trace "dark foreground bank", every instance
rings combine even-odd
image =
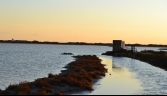
[[[145,50],[138,52],[132,53],[131,51],[127,51],[125,50],[123,51],[117,52],[109,51],[105,53],[101,54],[104,55],[114,56],[121,57],[127,57],[139,60],[145,62],[146,62],[154,66],[167,70],[167,52],[165,51],[157,51],[149,50]]]
[[[77,92],[84,91],[89,90],[87,91],[92,91],[93,89],[92,85],[94,84],[96,80],[100,79],[101,76],[105,76],[105,74],[107,71],[107,70],[101,62],[101,61],[97,56],[93,55],[85,55],[81,56],[72,56],[76,58],[76,61],[74,61],[70,63],[65,66],[66,70],[61,70],[63,71],[59,74],[48,74],[48,77],[40,78],[37,79],[32,82],[25,81],[18,84],[12,84],[8,86],[5,90],[0,90],[0,95],[68,95]]]

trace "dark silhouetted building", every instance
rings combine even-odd
[[[125,42],[121,40],[113,40],[113,51],[116,51],[114,52],[119,51],[123,49],[127,49],[125,47]]]

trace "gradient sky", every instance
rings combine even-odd
[[[17,40],[27,40],[31,41],[33,40],[44,41],[67,42],[76,42],[99,43],[112,43],[112,40],[116,39],[120,39],[125,41],[125,43],[132,44],[132,43],[149,44],[167,44],[167,0],[0,0],[0,40],[8,40],[13,38]]]

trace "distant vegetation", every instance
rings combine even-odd
[[[35,44],[59,44],[74,45],[98,45],[107,46],[111,46],[114,44],[110,43],[93,43],[79,42],[64,42],[66,43],[58,42],[51,42],[47,41],[41,42],[36,40],[32,41],[22,40],[13,40],[15,41],[9,40],[0,40],[0,43],[20,43]],[[127,46],[135,45],[136,46],[151,47],[167,47],[167,45],[165,45],[159,44],[161,45],[155,44],[149,44],[145,45],[141,44],[124,44]]]
[[[34,41],[20,40],[13,40],[15,41],[9,40],[0,40],[0,43],[20,43],[33,44],[59,44],[72,45],[97,45],[110,46],[113,44],[111,43],[93,43],[79,42],[64,42],[66,43],[58,42],[52,42],[46,41],[42,42],[34,40]]]
[[[149,44],[145,45],[141,44],[126,44],[126,46],[130,46],[133,45],[137,46],[150,47],[167,47],[167,45],[157,44]]]
[[[167,70],[167,52],[163,51],[157,51],[148,50],[144,51],[138,52],[137,51],[136,56],[135,58],[145,62],[147,62],[154,66],[162,68],[166,70]]]
[[[125,50],[117,52],[110,51],[106,51],[108,52],[101,54],[104,55],[116,56],[121,57],[127,57],[143,61],[148,63],[154,66],[167,70],[167,52],[165,51],[158,51],[148,50],[144,50],[139,52],[133,53],[132,51],[128,50],[127,51]]]

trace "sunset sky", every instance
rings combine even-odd
[[[33,40],[44,41],[67,42],[76,42],[99,43],[112,43],[112,40],[123,40],[129,44],[135,43],[146,44],[167,44],[167,0],[0,0],[0,40],[8,40],[13,38],[17,40],[27,40],[31,41]]]

